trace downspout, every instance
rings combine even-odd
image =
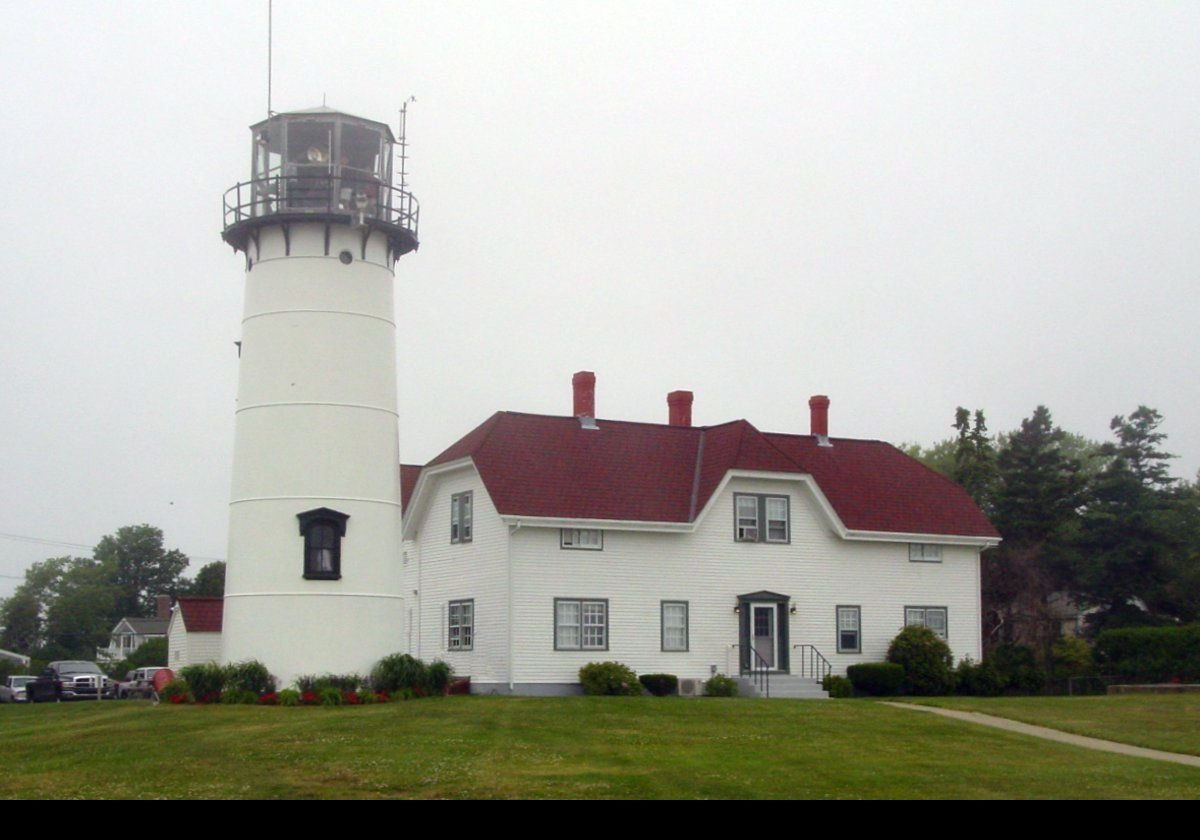
[[[515,690],[514,671],[514,611],[513,576],[513,554],[512,547],[514,534],[522,527],[519,520],[509,530],[507,547],[508,603],[507,639],[508,645],[508,686],[510,694]]]

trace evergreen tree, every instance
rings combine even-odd
[[[956,410],[955,428],[959,431],[954,452],[954,469],[951,477],[958,483],[963,486],[985,513],[990,515],[993,511],[994,494],[997,477],[996,462],[996,453],[991,439],[988,435],[984,413],[981,409],[974,412],[973,421],[967,409],[959,406]]]
[[[1023,420],[1019,431],[1008,436],[997,458],[998,485],[995,502],[995,524],[1008,545],[1021,547],[1062,545],[1081,501],[1083,487],[1079,464],[1065,456],[1062,449],[1066,433],[1054,426],[1049,408],[1038,406],[1032,416]]]
[[[1102,453],[1112,460],[1093,482],[1079,540],[1083,556],[1079,572],[1079,588],[1088,601],[1103,608],[1094,623],[1097,627],[1133,623],[1150,623],[1169,606],[1172,578],[1188,577],[1187,546],[1184,531],[1189,520],[1188,495],[1172,488],[1177,481],[1167,473],[1167,460],[1174,457],[1158,448],[1166,436],[1157,429],[1163,420],[1157,411],[1141,405],[1129,418],[1118,416],[1109,424],[1118,440],[1105,446]]]

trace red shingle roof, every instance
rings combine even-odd
[[[189,632],[221,632],[223,621],[223,609],[224,599],[220,597],[185,596],[178,598],[178,608],[181,610],[185,628]]]
[[[494,505],[501,514],[540,517],[686,523],[695,519],[729,470],[811,474],[847,529],[855,530],[996,538],[997,532],[962,488],[883,441],[833,439],[831,447],[820,447],[812,435],[763,434],[744,419],[712,427],[685,427],[597,419],[595,429],[584,429],[577,418],[498,412],[430,462],[431,467],[471,457]],[[406,510],[421,468],[406,465],[401,468],[403,503]]]

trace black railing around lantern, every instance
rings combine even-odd
[[[396,251],[401,254],[416,248],[419,222],[419,203],[409,191],[394,187],[374,178],[322,172],[318,174],[277,175],[239,183],[227,190],[222,201],[225,237],[234,247],[245,248],[245,230],[275,221],[334,220],[345,223],[378,226],[388,231],[390,239],[398,240]]]

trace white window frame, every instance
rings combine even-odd
[[[937,635],[944,640],[948,640],[948,609],[943,606],[904,606],[904,620],[905,626],[922,626],[929,627]],[[930,622],[931,613],[935,615],[941,613],[941,628],[939,632],[936,621]]]
[[[609,650],[608,599],[554,598],[554,650]],[[564,619],[562,607],[569,609],[575,607],[573,618]]]
[[[660,601],[660,647],[662,652],[685,652],[689,651],[690,638],[689,601]],[[668,608],[682,608],[682,626],[668,626]],[[677,634],[682,631],[682,642],[669,638],[668,634],[672,632]]]
[[[603,529],[574,529],[562,528],[560,532],[560,549],[591,550],[599,551],[603,550]]]
[[[836,610],[836,622],[837,645],[836,649],[838,653],[862,653],[861,616],[861,607],[856,605],[837,605]],[[843,633],[849,633],[854,632],[855,645],[847,646],[843,644]]]
[[[920,544],[914,543],[909,545],[909,562],[942,563],[942,546],[937,544]]]
[[[474,599],[459,599],[448,602],[447,619],[447,650],[456,651],[468,651],[473,650],[474,633]]]
[[[471,543],[473,536],[473,491],[465,491],[465,492],[453,494],[451,501],[451,544]]]
[[[763,542],[781,544],[790,543],[790,496],[783,494],[764,494],[734,493],[734,508],[735,542]],[[770,508],[782,504],[782,518],[778,515],[780,511],[776,510],[773,517]],[[753,518],[748,514],[753,506]],[[782,525],[782,535],[777,533]]]

